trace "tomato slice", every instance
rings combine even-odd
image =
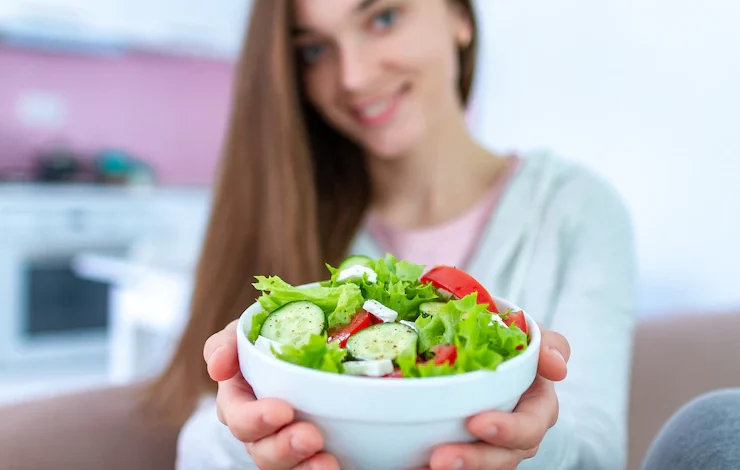
[[[506,319],[503,320],[507,326],[511,326],[512,324],[516,326],[525,333],[525,335],[529,336],[528,327],[523,311],[515,311],[517,312],[512,312],[507,315]],[[519,350],[523,349],[523,346],[519,345],[516,349]]]
[[[364,310],[354,316],[350,322],[350,323],[343,327],[336,328],[329,332],[329,336],[328,341],[338,341],[340,347],[345,347],[348,340],[352,335],[365,328],[369,327],[373,323],[371,317],[374,316]]]
[[[391,373],[387,374],[382,377],[386,378],[403,378],[403,376],[402,371],[398,368],[397,368]]]
[[[495,303],[492,297],[489,293],[474,277],[459,269],[449,266],[436,266],[424,274],[420,279],[420,283],[431,283],[435,288],[445,290],[451,293],[458,298],[462,298],[476,291],[478,304],[488,304],[488,310],[495,313],[499,313]]]
[[[509,313],[503,321],[507,326],[511,326],[513,324],[523,331],[527,336],[529,335],[527,322],[522,310]]]
[[[454,365],[457,357],[457,352],[456,345],[452,344],[445,344],[443,345],[438,345],[431,348],[430,347],[430,351],[434,353],[433,362],[436,365],[441,365],[445,363],[449,363],[450,365]]]

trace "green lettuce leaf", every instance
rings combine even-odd
[[[339,270],[329,265],[326,266],[331,274],[331,279],[321,285],[335,287],[350,284],[358,285],[365,300],[375,300],[387,307],[397,311],[399,315],[398,320],[414,321],[419,315],[419,305],[426,302],[441,299],[431,284],[421,284],[418,280],[424,270],[425,266],[412,263],[404,260],[399,261],[393,256],[388,254],[384,257],[376,260],[368,266],[377,273],[377,281],[373,283],[368,281],[367,274],[360,279],[350,279],[341,282],[337,281]]]
[[[289,302],[303,300],[313,303],[320,307],[326,314],[330,328],[347,324],[351,319],[362,307],[364,300],[360,286],[350,283],[333,286],[319,286],[308,288],[301,288],[290,285],[277,276],[266,277],[262,276],[256,276],[257,282],[252,285],[257,289],[263,292],[258,301],[266,312],[270,313]]]
[[[261,330],[262,326],[267,318],[269,313],[262,311],[253,315],[250,330],[247,332],[249,341],[255,343],[258,337]]]
[[[435,365],[431,362],[419,362],[414,358],[399,358],[398,363],[405,378],[426,377],[457,374],[479,370],[494,370],[504,361],[514,357],[526,350],[528,338],[516,325],[507,328],[496,322],[491,322],[491,314],[484,305],[477,304],[477,294],[473,293],[460,300],[451,300],[434,315],[429,317],[418,317],[415,323],[419,331],[419,348],[421,353],[427,352],[434,346],[444,344],[455,344],[457,349],[457,358],[454,365],[445,364]]]
[[[308,342],[300,347],[288,345],[282,346],[282,351],[275,354],[278,358],[297,365],[327,372],[336,373],[342,373],[344,370],[342,362],[346,355],[346,350],[341,349],[336,342],[327,343],[327,337],[324,333],[323,335],[312,335]]]

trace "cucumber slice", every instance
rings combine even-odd
[[[419,308],[422,317],[427,318],[425,317],[433,316],[444,306],[446,305],[446,302],[439,302],[436,301],[432,302],[426,302],[420,305]]]
[[[319,306],[307,301],[295,301],[284,305],[273,312],[265,320],[260,331],[260,335],[270,340],[283,344],[289,344],[295,346],[300,346],[307,343],[311,336],[323,333],[326,327],[326,318],[324,312]]]
[[[374,264],[374,260],[368,256],[360,255],[351,255],[343,260],[338,267],[339,270],[345,269],[349,267],[359,265],[359,266],[372,267]]]
[[[390,322],[374,325],[366,328],[351,336],[347,343],[347,350],[352,357],[365,360],[394,359],[403,354],[409,353],[416,355],[418,339],[418,335],[414,329],[406,325],[399,323]]]

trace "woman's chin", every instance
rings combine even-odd
[[[415,145],[415,139],[411,139],[406,136],[395,135],[393,136],[375,137],[364,141],[362,146],[370,157],[385,161],[391,161],[400,159],[411,153]]]

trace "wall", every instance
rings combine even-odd
[[[601,171],[620,190],[634,217],[641,262],[641,311],[646,314],[740,308],[740,157],[740,28],[740,3],[735,0],[709,0],[701,2],[666,0],[525,0],[511,1],[479,0],[484,30],[483,62],[477,90],[476,131],[485,144],[498,149],[546,147]]]
[[[119,146],[154,165],[162,182],[172,184],[203,184],[211,181],[220,147],[228,110],[233,66],[223,62],[140,54],[118,58],[54,54],[0,46],[0,170],[12,167],[27,167],[34,155],[53,139],[62,139],[81,152],[93,152],[102,147]],[[57,125],[35,128],[24,125],[17,112],[18,103],[27,91],[54,95],[63,104],[65,119]]]
[[[740,304],[740,216],[740,191],[736,182],[740,166],[740,87],[740,55],[735,44],[740,44],[740,3],[733,0],[709,0],[702,2],[658,0],[522,0],[516,1],[478,0],[483,29],[483,49],[473,122],[482,142],[499,149],[547,147],[599,170],[619,189],[634,216],[641,264],[641,311],[646,314],[674,311],[735,308]],[[63,134],[85,150],[104,145],[122,145],[155,162],[164,180],[173,183],[205,183],[211,178],[225,120],[232,68],[222,63],[139,55],[119,60],[56,56],[0,48],[0,166],[24,164],[45,140]],[[35,131],[23,127],[14,116],[15,101],[28,88],[58,93],[68,102],[69,120],[59,131]]]

